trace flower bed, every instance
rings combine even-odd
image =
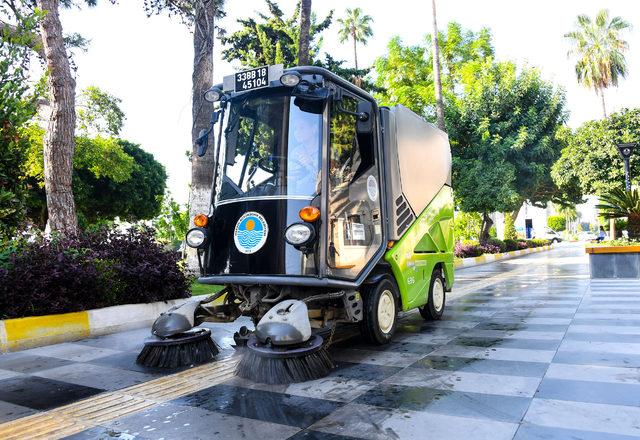
[[[549,240],[542,239],[520,240],[501,240],[493,238],[481,243],[474,241],[457,242],[455,245],[455,258],[468,258],[480,256],[484,254],[495,254],[519,250],[535,248],[546,246],[550,244]]]

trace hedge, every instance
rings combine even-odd
[[[501,240],[494,238],[481,243],[474,241],[457,242],[454,249],[455,257],[460,258],[465,258],[476,257],[485,254],[493,254],[544,246],[550,244],[549,240],[543,239],[519,240]]]
[[[0,254],[0,319],[72,312],[123,304],[142,303],[189,297],[190,281],[181,268],[177,254],[166,249],[154,239],[153,230],[133,228],[125,231],[103,229],[95,232],[84,232],[74,237],[37,238],[31,241],[24,240],[13,243]]]

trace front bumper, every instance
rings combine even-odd
[[[346,289],[357,289],[360,285],[351,281],[325,278],[294,276],[234,275],[211,275],[198,278],[198,282],[204,284],[229,285],[235,284],[238,285],[268,285],[301,286],[327,288]]]

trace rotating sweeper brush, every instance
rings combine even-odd
[[[312,334],[306,303],[296,300],[285,300],[268,311],[259,322],[254,333],[249,339],[236,370],[238,376],[258,382],[269,384],[283,384],[301,382],[317,379],[326,376],[333,369],[333,364],[323,343],[322,336]]]
[[[197,301],[192,301],[172,308],[158,317],[152,327],[152,336],[146,339],[143,348],[136,361],[140,366],[173,369],[180,367],[204,363],[210,361],[219,353],[219,349],[212,339],[210,330],[203,328],[194,327],[195,311],[201,303]]]

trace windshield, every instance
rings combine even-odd
[[[250,197],[264,197],[271,196],[305,198],[312,199],[320,192],[320,165],[322,138],[322,114],[301,110],[299,98],[279,93],[262,93],[258,95],[245,95],[232,102],[223,136],[224,156],[220,190],[216,201],[221,202]]]

